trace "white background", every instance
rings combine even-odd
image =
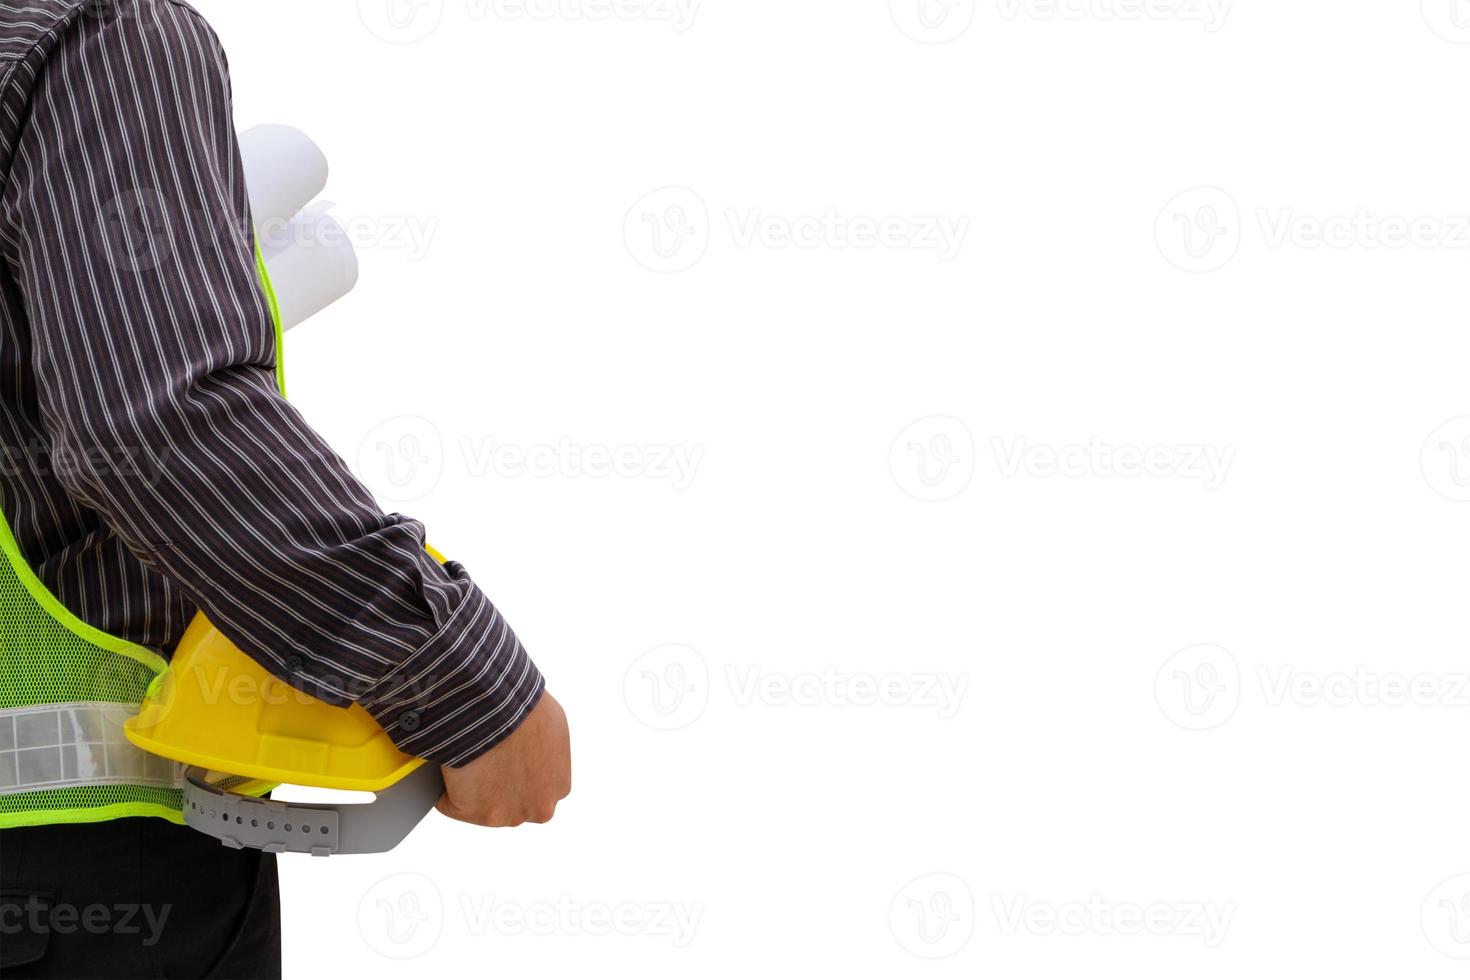
[[[433,815],[406,845],[381,858],[283,859],[288,976],[935,977],[1462,976],[1470,949],[1467,629],[1470,210],[1465,114],[1470,8],[1464,1],[1226,3],[1222,0],[740,0],[202,1],[232,60],[238,125],[289,121],[316,136],[334,163],[328,193],[362,253],[362,284],[288,341],[292,398],[392,508],[419,517],[505,611],[573,720],[576,790],[548,827],[483,832]]]

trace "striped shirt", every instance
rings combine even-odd
[[[255,269],[250,214],[232,118],[230,80],[219,41],[196,11],[175,0],[0,0],[0,507],[27,562],[62,603],[91,626],[168,654],[198,609],[272,674],[332,704],[362,703],[404,751],[444,764],[464,764],[508,736],[541,695],[543,679],[495,607],[454,561],[441,567],[425,553],[422,525],[382,509],[275,387],[276,350],[271,314]]]

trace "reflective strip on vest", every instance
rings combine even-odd
[[[122,722],[138,712],[138,705],[109,702],[74,702],[22,707],[0,710],[0,793],[18,793],[83,786],[118,785],[181,787],[184,766],[140,750],[125,738]]]

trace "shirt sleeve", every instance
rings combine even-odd
[[[80,461],[145,460],[146,465],[77,465],[60,474],[69,495],[98,512],[134,553],[173,581],[245,652],[287,683],[333,704],[362,703],[404,751],[443,764],[460,765],[489,750],[512,731],[539,698],[544,682],[510,627],[457,563],[439,564],[426,554],[423,527],[408,517],[383,513],[341,460],[278,393],[273,319],[256,272],[253,235],[231,109],[228,70],[217,39],[196,12],[168,0],[121,0],[78,18],[47,62],[20,136],[0,211],[0,245],[26,304],[42,416],[56,452]]]

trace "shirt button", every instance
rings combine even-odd
[[[412,732],[418,729],[421,723],[421,716],[419,710],[409,710],[404,712],[399,716],[398,721],[399,727],[408,732]]]
[[[299,655],[291,655],[285,659],[284,664],[285,669],[288,673],[295,674],[300,672],[304,666],[304,661]]]

